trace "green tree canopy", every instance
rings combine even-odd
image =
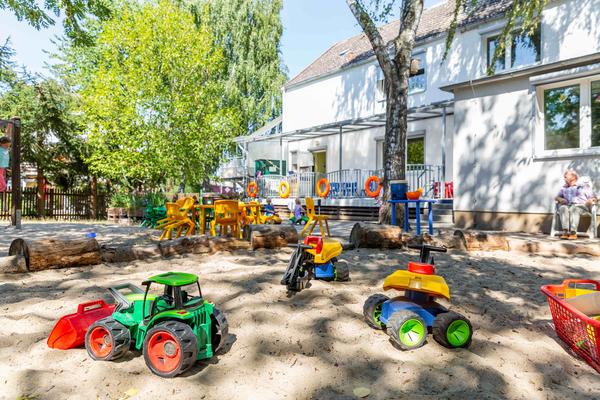
[[[203,25],[197,26],[191,13],[173,1],[161,0],[140,5],[132,1],[113,13],[113,18],[101,24],[94,47],[87,50],[75,47],[66,55],[79,61],[71,76],[80,91],[83,111],[86,119],[90,154],[87,160],[93,172],[113,180],[135,184],[140,182],[159,183],[172,178],[175,182],[198,183],[208,177],[216,168],[238,125],[237,113],[227,104],[222,78],[227,66],[221,50],[215,47],[210,33]]]
[[[240,113],[240,130],[238,134],[245,134],[259,128],[274,117],[279,116],[281,109],[281,88],[287,79],[281,58],[280,45],[283,29],[280,17],[282,6],[282,0],[195,0],[192,7],[197,23],[208,27],[217,45],[223,49],[225,66],[225,85],[228,101]]]

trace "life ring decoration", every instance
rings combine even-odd
[[[258,192],[258,186],[256,182],[254,181],[253,181],[249,183],[247,189],[247,194],[250,198],[254,198],[257,196]]]
[[[290,186],[288,182],[286,181],[281,181],[280,185],[279,186],[278,193],[280,197],[281,198],[285,199],[289,197],[290,193]]]
[[[317,190],[317,195],[322,198],[326,198],[329,195],[330,191],[330,182],[325,178],[321,178],[317,183],[316,192]]]
[[[382,188],[382,186],[379,177],[375,176],[371,176],[366,180],[365,185],[365,192],[369,197],[374,198],[378,197]],[[371,185],[372,183],[376,183],[377,187],[373,192],[371,189]]]

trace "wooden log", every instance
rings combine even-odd
[[[15,256],[0,257],[0,273],[8,273],[23,272],[27,272],[26,260],[24,256],[20,255],[13,255]]]
[[[248,243],[237,239],[229,238],[209,238],[205,236],[194,236],[190,237],[184,237],[169,241],[160,242],[156,244],[143,246],[126,246],[114,247],[102,246],[101,251],[103,262],[129,262],[137,260],[166,257],[191,253],[195,254],[212,253],[219,251],[247,250],[250,247]]]
[[[370,223],[364,223],[360,222],[355,224],[351,231],[349,240],[351,245],[355,248],[401,248],[403,244],[401,228],[399,226]]]
[[[498,250],[509,251],[509,246],[508,241],[504,235],[490,232],[464,232],[460,230],[456,230],[453,235],[457,237],[464,243],[465,250],[470,251],[493,251]]]
[[[38,240],[20,239],[13,240],[9,249],[9,256],[20,255],[25,257],[26,265],[28,271],[36,271],[54,268],[73,267],[98,264],[102,262],[100,247],[97,241],[92,238],[70,240],[64,239],[42,239]]]
[[[298,234],[294,226],[290,225],[283,225],[265,224],[263,225],[249,225],[245,226],[242,234],[243,239],[250,242],[250,247],[253,251],[259,248],[275,248],[284,247],[290,244],[298,244]]]

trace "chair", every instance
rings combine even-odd
[[[308,221],[305,226],[301,233],[302,236],[310,236],[318,222],[320,228],[321,236],[325,238],[325,232],[323,226],[323,222],[324,222],[326,229],[327,236],[331,237],[330,230],[328,224],[328,217],[323,215],[316,214],[314,203],[314,200],[310,197],[305,197],[306,207],[306,212],[308,217]]]
[[[196,226],[194,221],[190,218],[189,214],[194,206],[194,199],[191,197],[187,197],[181,200],[181,206],[175,211],[171,209],[170,222],[162,225],[163,232],[161,235],[160,240],[167,239],[172,239],[172,232],[176,229],[176,238],[180,237],[184,229],[186,230],[186,236],[191,235],[194,231]],[[169,203],[173,205],[178,203]]]
[[[211,232],[213,236],[216,236],[216,226],[219,225],[219,235],[222,236],[227,235],[230,230],[232,237],[238,238],[240,233],[239,224],[239,204],[237,200],[218,200],[214,202],[214,218],[211,224]]]
[[[596,238],[597,226],[598,228],[597,220],[598,204],[593,204],[589,212],[586,212],[581,215],[590,215],[591,221],[587,231],[583,232],[577,231],[577,234],[587,234],[588,238],[594,239]],[[560,225],[559,208],[559,203],[555,201],[555,207],[552,220],[550,236],[553,237],[558,233],[562,232],[562,225],[560,230],[557,225]],[[590,185],[590,189],[592,186],[591,179],[588,177],[580,177],[580,180]]]

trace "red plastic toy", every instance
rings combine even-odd
[[[90,325],[100,319],[110,316],[114,311],[115,305],[105,303],[104,300],[94,300],[79,305],[76,313],[67,315],[61,318],[57,323],[51,333],[47,341],[48,347],[63,350],[84,346],[86,331]]]

